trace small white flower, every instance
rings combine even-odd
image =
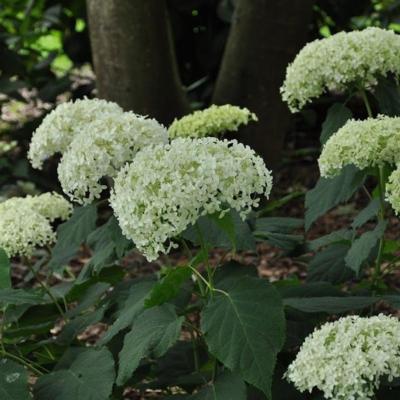
[[[7,141],[0,141],[0,156],[1,156],[7,153],[12,150],[17,146],[17,142],[15,141],[5,142]]]
[[[395,164],[400,161],[400,118],[394,117],[379,116],[378,118],[369,118],[365,120],[350,120],[332,136],[328,140],[323,149],[318,161],[321,175],[323,177],[332,177],[338,174],[344,166],[351,164],[361,170],[370,167],[382,166],[385,164]]]
[[[62,220],[68,219],[72,211],[72,206],[69,202],[59,195],[54,193],[46,193],[38,196],[29,196],[22,198],[18,197],[12,198],[0,203],[0,248],[4,249],[9,257],[18,256],[31,256],[35,248],[53,243],[56,239],[56,235],[52,228],[51,223],[58,218]]]
[[[286,373],[286,378],[293,383],[300,392],[311,391],[316,388],[323,392],[326,399],[343,400],[368,400],[373,398],[375,390],[379,387],[381,378],[386,377],[391,380],[400,376],[400,323],[398,319],[381,314],[377,316],[366,318],[355,316],[342,318],[335,322],[326,323],[306,338],[296,358],[289,367]]]
[[[246,125],[251,121],[258,121],[257,116],[246,108],[240,108],[240,107],[227,104],[221,106],[213,105],[204,110],[196,111],[191,114],[175,120],[168,129],[169,137],[172,139],[179,137],[186,137],[199,138],[209,136],[218,136],[226,132],[235,131],[242,125]]]
[[[391,31],[373,27],[361,31],[341,32],[327,38],[316,40],[307,44],[299,53],[293,62],[287,67],[286,78],[281,89],[283,100],[287,102],[292,112],[299,111],[314,98],[321,96],[325,91],[345,91],[353,86],[369,89],[376,85],[378,78],[393,73],[397,79],[400,73],[400,36]]]
[[[159,252],[168,253],[174,245],[172,240],[181,233],[190,225],[195,223],[200,216],[224,211],[229,208],[236,209],[243,218],[259,203],[256,195],[269,196],[272,185],[272,178],[262,159],[250,148],[235,141],[221,141],[215,138],[190,139],[179,138],[167,145],[146,147],[137,154],[132,163],[125,166],[116,177],[114,191],[111,196],[111,205],[118,219],[123,232],[128,238],[132,239],[139,250],[150,260],[157,258]]]

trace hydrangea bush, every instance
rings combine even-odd
[[[307,45],[289,67],[282,94],[292,110],[296,110],[328,90],[345,92],[347,103],[336,103],[329,109],[321,133],[320,180],[305,196],[305,219],[282,216],[280,209],[289,199],[268,200],[272,187],[272,173],[253,150],[235,140],[222,140],[221,136],[258,119],[251,111],[230,105],[214,106],[174,121],[167,130],[155,120],[124,111],[117,104],[89,98],[63,104],[47,115],[33,135],[28,156],[34,168],[42,168],[46,159],[59,152],[58,174],[61,188],[68,197],[81,205],[74,207],[60,195],[53,193],[8,199],[0,204],[0,356],[0,392],[18,400],[94,400],[122,400],[133,393],[146,397],[149,391],[169,400],[337,399],[361,400],[397,398],[400,393],[400,323],[398,319],[399,292],[393,283],[398,262],[399,242],[385,234],[388,224],[397,221],[392,211],[400,212],[398,128],[400,111],[396,83],[400,61],[398,35],[375,27],[358,32],[342,33]],[[261,277],[247,259],[257,262],[258,243],[269,252],[268,269],[278,257],[293,257],[306,268],[306,279],[290,276],[277,282]],[[359,214],[346,206],[339,212],[353,212],[349,226],[310,241],[303,232],[327,212],[358,194]],[[11,269],[25,273],[24,282],[13,288]],[[357,116],[353,116],[351,105],[357,105]],[[364,104],[367,120],[359,109]]]

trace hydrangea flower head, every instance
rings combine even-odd
[[[400,322],[397,318],[381,315],[365,318],[356,316],[344,317],[335,322],[326,323],[306,338],[296,358],[289,367],[286,376],[301,392],[307,391],[311,392],[316,387],[323,392],[326,399],[343,400],[368,400],[373,398],[375,390],[379,387],[381,378],[386,377],[390,382],[393,378],[400,377]]]
[[[108,114],[90,124],[88,132],[75,136],[68,149],[63,155],[58,167],[58,175],[63,190],[71,199],[80,203],[89,203],[98,198],[105,187],[100,181],[102,177],[114,177],[122,166],[128,161],[132,160],[137,152],[143,147],[156,143],[166,144],[168,141],[167,130],[155,120],[139,116],[131,112],[127,112],[120,114]]]
[[[101,119],[110,114],[114,115],[123,113],[122,108],[115,103],[99,99],[87,99],[85,98],[60,104],[45,117],[40,125],[33,134],[28,154],[28,158],[34,168],[41,169],[45,160],[57,153],[62,153],[67,150],[74,137],[78,134],[88,134],[87,126],[92,122]]]
[[[385,164],[396,164],[400,159],[400,117],[395,117],[380,116],[377,118],[369,118],[365,120],[350,120],[332,136],[328,140],[324,146],[321,154],[319,158],[319,165],[321,176],[326,177],[332,177],[338,174],[344,166],[352,164],[361,170],[370,167],[381,166]]]
[[[179,138],[164,146],[159,145],[145,148],[138,153],[132,163],[122,168],[115,180],[114,192],[111,197],[111,205],[125,236],[133,240],[136,246],[150,261],[156,258],[160,252],[168,253],[175,244],[171,241],[201,216],[218,212],[222,214],[229,208],[237,210],[243,219],[259,203],[258,195],[269,196],[272,184],[271,174],[260,157],[250,148],[235,141],[220,140],[208,137],[200,139]]]
[[[392,74],[397,78],[400,73],[400,36],[391,31],[375,27],[370,27],[361,31],[341,32],[324,39],[319,39],[309,43],[300,51],[292,63],[287,67],[286,78],[281,89],[283,100],[287,102],[292,112],[299,111],[314,98],[321,96],[325,91],[345,91],[351,86],[356,86],[364,89],[368,89],[376,85],[378,78]]]
[[[242,108],[228,104],[220,106],[212,105],[207,109],[193,112],[193,113],[176,120],[172,123],[168,130],[169,135],[171,139],[179,137],[186,137],[199,138],[209,136],[218,136],[226,132],[235,131],[242,125],[246,125],[251,121],[256,121],[258,120],[257,116],[246,108]]]
[[[60,195],[53,193],[46,193],[38,196],[17,197],[8,199],[0,204],[0,247],[4,249],[9,257],[18,256],[31,256],[35,248],[53,243],[56,239],[56,235],[50,223],[56,219],[67,220],[72,212],[72,205]]]
[[[64,192],[73,200],[83,204],[89,203],[98,198],[105,187],[99,181],[104,177],[113,177],[124,163],[131,161],[138,150],[147,145],[151,144],[168,143],[167,130],[155,120],[146,118],[130,112],[124,112],[117,104],[96,99],[85,99],[62,104],[45,117],[42,123],[33,135],[28,156],[34,168],[41,168],[44,160],[56,153],[61,153],[62,157],[58,167],[58,176]]]

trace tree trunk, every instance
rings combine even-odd
[[[258,115],[259,122],[248,127],[239,135],[239,139],[254,148],[265,160],[268,166],[275,167],[280,160],[285,134],[288,128],[289,114],[287,106],[282,102],[279,89],[284,80],[286,67],[306,40],[312,9],[313,0],[238,0],[231,28],[230,34],[226,47],[213,98],[214,104],[223,104],[228,103],[241,106],[245,106]]]
[[[170,123],[174,117],[178,117],[188,112],[189,108],[178,74],[165,0],[87,0],[87,7],[94,66],[97,78],[97,85],[99,97],[116,102],[125,109],[153,117],[166,124]]]

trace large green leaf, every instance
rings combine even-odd
[[[4,289],[11,288],[11,282],[10,263],[9,258],[4,250],[0,248],[0,289]]]
[[[277,355],[284,343],[285,337],[285,321],[281,298],[275,288],[263,279],[244,276],[240,279],[228,278],[218,283],[218,289],[223,292],[216,292],[203,311],[201,319],[201,328],[204,333],[209,350],[221,362],[232,371],[239,374],[242,378],[260,389],[270,398],[273,373]]]
[[[160,305],[174,298],[178,295],[180,290],[185,282],[191,277],[192,273],[191,269],[189,267],[181,266],[182,267],[169,268],[168,266],[163,277],[155,284],[150,293],[148,298],[145,301],[145,307],[151,307]]]
[[[32,290],[14,289],[8,288],[10,289],[0,289],[0,304],[4,305],[11,304],[9,305],[30,304],[37,304],[44,303],[45,301],[42,293]]]
[[[75,360],[70,364],[68,369],[61,369],[43,376],[39,378],[34,388],[34,395],[36,400],[69,400],[73,399],[86,400],[109,400],[110,398],[115,377],[114,362],[112,355],[105,347],[98,350],[88,349],[79,353]]]
[[[322,236],[307,243],[308,248],[313,251],[317,251],[321,248],[333,244],[339,244],[339,243],[343,244],[350,243],[353,235],[353,231],[344,228],[332,232],[326,235]]]
[[[333,314],[362,309],[370,306],[376,303],[380,298],[358,296],[336,297],[326,296],[324,297],[290,298],[284,299],[284,304],[301,311],[309,313],[324,313]]]
[[[304,225],[304,219],[285,217],[268,217],[266,218],[257,218],[255,226],[255,231],[285,233],[289,233],[297,229],[301,229]]]
[[[24,367],[8,359],[2,358],[0,361],[0,396],[1,400],[26,400],[31,399],[28,389],[28,374]]]
[[[309,265],[307,277],[307,282],[325,281],[334,284],[338,284],[344,282],[353,276],[353,271],[346,266],[345,257],[349,250],[349,246],[344,244],[333,244],[315,255]]]
[[[306,230],[308,230],[314,221],[331,209],[342,202],[349,200],[354,193],[362,184],[365,178],[365,174],[352,165],[347,165],[338,176],[330,179],[320,178],[315,187],[306,194],[305,204],[306,208],[305,221]]]
[[[383,236],[385,232],[387,224],[387,221],[380,221],[377,225],[373,231],[369,231],[360,236],[359,238],[354,241],[345,259],[346,265],[352,269],[356,274],[359,274],[362,265],[369,257],[374,248],[378,242]]]
[[[367,207],[362,210],[354,219],[351,225],[353,229],[357,229],[359,228],[371,219],[377,216],[378,213],[380,208],[380,203],[379,199],[375,198],[375,199],[371,200]]]
[[[162,357],[167,351],[179,338],[184,317],[178,317],[172,305],[166,304],[159,307],[150,308],[144,312],[136,319],[130,332],[125,335],[123,347],[119,355],[119,367],[117,379],[117,384],[121,386],[129,379],[138,366],[140,361],[145,357],[152,354],[156,357]]]
[[[242,379],[236,374],[227,371],[222,374],[218,376],[216,380],[208,385],[202,389],[198,393],[188,398],[191,400],[247,400],[246,391],[246,386]]]
[[[49,263],[49,267],[56,270],[61,268],[69,262],[76,254],[81,244],[85,242],[89,234],[96,228],[97,210],[94,204],[83,207],[79,207],[74,210],[73,214],[69,220],[59,226],[57,230],[57,242],[52,251],[52,257]]]
[[[217,247],[240,250],[255,250],[255,241],[253,237],[249,226],[247,222],[242,220],[239,215],[235,210],[230,210],[220,219],[218,214],[210,215],[199,218],[195,226],[190,227],[181,235],[186,239],[197,245],[201,245],[201,239],[203,239],[205,243],[211,247]],[[201,233],[201,238],[199,234],[199,229]]]
[[[325,144],[328,139],[332,135],[348,121],[352,116],[351,110],[341,103],[335,103],[329,109],[325,120],[322,126],[322,130],[320,138],[321,144]]]
[[[136,284],[131,288],[130,287],[131,291],[127,298],[124,302],[124,305],[119,313],[118,317],[105,334],[100,341],[100,344],[104,344],[106,343],[122,330],[128,327],[132,324],[134,320],[145,308],[145,300],[148,296],[155,282],[148,281],[144,281]]]

